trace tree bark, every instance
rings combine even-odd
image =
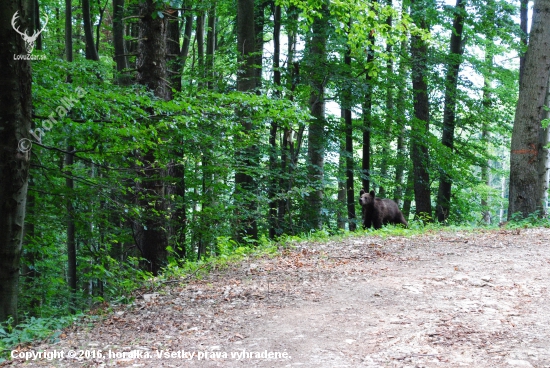
[[[429,133],[429,101],[427,83],[426,81],[428,73],[427,57],[428,47],[425,41],[418,35],[411,36],[412,76],[414,116],[411,128],[411,146],[410,153],[413,166],[414,184],[414,195],[416,206],[416,217],[430,221],[432,220],[431,197],[429,170],[429,155],[428,148],[426,144],[426,138]],[[411,15],[417,26],[419,28],[425,31],[429,31],[424,8],[425,2],[417,0],[411,0]]]
[[[350,231],[356,231],[356,213],[355,208],[356,200],[356,196],[354,188],[354,169],[353,146],[353,134],[352,113],[351,109],[352,105],[352,90],[351,86],[352,82],[351,73],[351,49],[348,45],[344,57],[344,62],[346,70],[347,78],[346,86],[343,92],[343,115],[345,126],[345,150],[346,172],[346,180],[347,212],[348,226]],[[351,18],[349,24],[351,28]]]
[[[126,85],[131,82],[131,78],[127,75],[122,73],[128,67],[126,46],[124,40],[124,25],[122,20],[124,13],[124,0],[113,0],[113,35],[114,57],[118,74],[116,78],[117,82],[122,85]]]
[[[540,184],[538,196],[539,200],[541,213],[541,215],[546,217],[548,214],[548,194],[550,175],[550,151],[547,147],[550,142],[550,132],[549,125],[541,129],[540,136],[541,156],[539,162],[538,171]],[[545,106],[550,106],[550,85],[549,83],[546,97]],[[550,111],[544,111],[544,119],[550,119]]]
[[[70,168],[65,172],[66,176],[66,186],[67,190],[66,197],[67,223],[67,238],[66,242],[68,262],[67,273],[67,282],[70,290],[69,309],[69,313],[74,314],[76,310],[77,272],[77,262],[76,235],[76,231],[74,207],[72,203],[74,190],[74,181],[72,177],[71,169],[74,162],[73,151],[74,153],[74,147],[69,144],[65,156],[65,166]]]
[[[276,175],[277,169],[277,144],[278,122],[274,118],[271,123],[269,136],[270,154],[270,169],[271,175],[269,191],[268,195],[269,199],[269,238],[274,239],[277,233],[281,233],[278,221],[278,212],[279,204],[276,198],[277,190],[277,185],[280,176]],[[280,42],[281,20],[281,7],[278,5],[273,5],[273,14],[274,20],[273,27],[273,81],[276,89],[275,96],[280,97],[281,80],[280,59]]]
[[[338,174],[337,179],[338,183],[337,202],[337,209],[336,213],[337,217],[337,225],[338,229],[345,229],[347,221],[347,204],[346,197],[347,199],[346,187],[347,183],[345,178],[346,176],[346,155],[345,122],[344,125],[344,135],[338,134],[339,142],[339,146],[340,152],[338,166]],[[345,109],[341,108],[341,120],[345,120],[344,115],[344,110]]]
[[[216,9],[215,4],[212,4],[208,12],[207,22],[208,30],[207,28],[206,47],[206,67],[205,73],[207,80],[207,87],[209,90],[213,90],[215,85],[214,64],[214,58],[216,43]]]
[[[396,122],[399,127],[400,131],[397,138],[397,160],[395,178],[395,189],[393,197],[399,208],[403,205],[404,187],[404,171],[407,164],[406,143],[407,128],[406,127],[406,107],[405,102],[407,97],[405,88],[399,88],[397,92],[396,112]],[[399,63],[398,74],[403,82],[407,79],[407,62],[402,58]],[[407,52],[407,46],[406,41],[402,41],[401,46],[401,53],[404,54]],[[406,218],[408,219],[408,214]]]
[[[191,41],[191,37],[193,24],[193,16],[190,12],[185,18],[185,26],[184,31],[183,42],[180,54],[181,62],[181,70],[184,71],[186,61],[188,56],[189,49]]]
[[[489,124],[492,107],[492,86],[494,38],[496,34],[496,30],[491,29],[486,33],[485,56],[485,66],[486,70],[484,74],[484,83],[482,101],[484,115],[482,126],[482,140],[485,145],[485,151],[486,157],[489,157],[489,141],[490,137]],[[489,197],[486,192],[481,198],[482,216],[482,220],[486,225],[491,225],[491,214],[489,206]],[[491,183],[490,170],[490,160],[488,159],[485,165],[481,166],[481,179],[489,188]],[[494,0],[490,0],[487,4],[486,17],[489,28],[495,17],[495,5]]]
[[[149,270],[156,276],[166,261],[168,242],[164,217],[165,207],[164,197],[165,193],[165,187],[161,177],[162,169],[156,165],[155,153],[149,149],[142,157],[144,169],[141,173],[144,184],[136,186],[137,191],[142,191],[145,199],[140,201],[140,205],[144,207],[146,217],[143,224],[137,222],[133,224],[136,243],[143,256],[149,263]],[[157,97],[167,100],[171,99],[171,89],[168,83],[166,61],[166,38],[167,20],[157,16],[153,17],[158,10],[153,0],[147,0],[139,5],[140,20],[139,25],[139,36],[137,66],[138,73],[137,78],[138,83],[147,86]]]
[[[528,41],[528,6],[529,0],[520,0],[520,27],[521,31],[520,40],[522,45],[527,49]],[[519,80],[519,84],[521,87],[525,66],[525,53],[520,53],[520,61]]]
[[[258,158],[257,147],[250,142],[246,142],[244,147],[236,153],[237,164],[243,168],[237,170],[235,176],[235,192],[238,203],[242,204],[237,215],[239,223],[236,236],[237,241],[241,242],[247,237],[254,240],[258,240],[258,231],[256,217],[257,203],[254,192],[256,188],[255,181],[249,170],[256,167]],[[241,92],[253,92],[256,88],[256,73],[254,68],[255,34],[255,14],[254,0],[237,0],[237,37],[238,59],[240,69],[237,74],[237,90]],[[238,111],[241,121],[241,127],[248,140],[253,129],[252,123],[246,116],[246,111]]]
[[[204,41],[205,15],[201,14],[197,16],[196,27],[197,54],[199,82],[198,82],[199,88],[204,88],[204,74],[205,70],[204,55]]]
[[[254,54],[255,62],[256,84],[256,89],[261,88],[262,84],[263,56],[264,37],[265,15],[265,8],[268,2],[264,0],[259,0],[261,1],[256,1],[255,8],[255,50]]]
[[[21,29],[32,28],[25,21],[30,18],[27,9],[18,7],[19,1],[0,2],[0,71],[0,141],[0,323],[12,316],[16,325],[18,321],[17,308],[19,285],[20,261],[25,215],[30,159],[30,137],[32,106],[32,96],[31,92],[32,78],[30,60],[14,60],[14,54],[26,54],[25,44],[21,36],[14,31],[11,25],[11,20],[16,11],[19,11],[18,23]]]
[[[446,87],[444,99],[442,145],[447,148],[447,160],[451,160],[454,147],[454,134],[456,122],[456,107],[458,87],[458,76],[460,67],[462,63],[462,56],[464,51],[462,38],[465,12],[465,0],[457,0],[455,10],[453,25],[453,31],[451,35],[450,42],[449,62],[448,62],[446,78]],[[444,222],[449,216],[451,206],[451,194],[452,178],[443,167],[440,171],[440,179],[437,200],[436,214],[439,222]],[[449,166],[449,162],[442,164]]]
[[[170,77],[170,83],[172,88],[177,91],[181,91],[182,86],[181,81],[181,61],[179,40],[180,34],[180,24],[177,10],[171,9],[174,15],[168,17],[166,41],[166,56],[168,72]]]
[[[485,74],[484,79],[484,87],[482,101],[482,105],[486,113],[488,113],[491,107],[491,77]],[[491,214],[489,208],[488,194],[483,194],[481,199],[482,215],[482,221],[489,226],[491,223]],[[482,127],[482,141],[485,142],[485,152],[488,156],[490,134],[487,119],[484,119]],[[481,167],[481,181],[489,187],[490,185],[490,161],[487,159],[487,163]],[[486,51],[486,64],[491,70],[493,61],[493,55],[488,51],[490,48],[489,46]]]
[[[137,78],[138,83],[146,86],[154,92],[155,96],[167,100],[171,99],[171,88],[167,81],[166,54],[166,33],[167,23],[166,18],[160,18],[157,14],[156,2],[152,0],[147,0],[139,5],[139,13],[140,17],[139,28],[138,56],[136,64],[138,73]]]
[[[362,141],[363,139],[362,154],[362,174],[361,176],[363,189],[369,193],[370,189],[371,153],[371,141],[372,117],[373,81],[368,72],[368,66],[371,65],[374,60],[374,49],[375,39],[373,33],[369,37],[369,43],[367,47],[367,59],[366,82],[367,91],[365,94],[362,107],[363,123],[363,134]]]
[[[328,19],[328,7],[327,3],[323,2],[320,17],[315,17],[312,26],[312,34],[306,47],[309,51],[308,70],[311,88],[309,100],[310,112],[312,116],[308,132],[308,159],[309,163],[308,174],[308,179],[311,185],[314,189],[308,198],[306,215],[309,227],[313,229],[320,229],[322,226],[322,208],[324,185],[324,168],[325,136],[324,129],[326,124],[325,119],[325,73],[326,51]]]
[[[508,220],[514,214],[519,212],[523,218],[538,210],[544,210],[540,195],[543,184],[539,170],[544,153],[542,146],[544,130],[541,126],[541,122],[545,115],[544,106],[548,88],[550,64],[550,0],[536,0],[533,9],[533,23],[529,37],[529,44],[525,59],[525,67],[520,90],[512,135],[510,162],[510,182]]]
[[[392,80],[394,77],[394,64],[392,56],[386,60],[386,69],[387,81],[386,92],[385,125],[383,130],[382,151],[381,149],[382,157],[380,167],[380,176],[382,180],[378,195],[381,198],[385,198],[387,195],[384,182],[386,182],[388,174],[388,159],[390,156],[390,147],[392,139],[392,127],[393,123],[396,119],[394,105],[394,84]],[[386,24],[389,30],[392,28],[393,18],[391,15],[387,17]],[[389,57],[393,51],[392,43],[387,43],[386,48],[386,53]],[[388,7],[392,7],[392,0],[388,0],[387,5]]]
[[[86,59],[98,61],[99,59],[98,53],[95,45],[92,26],[91,20],[90,5],[90,0],[82,0],[82,12],[84,27],[85,38],[86,50]]]

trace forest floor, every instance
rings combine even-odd
[[[550,229],[524,229],[468,232],[439,232],[409,237],[377,236],[352,237],[337,241],[300,243],[275,257],[251,258],[222,270],[215,270],[201,280],[169,283],[156,293],[142,295],[131,305],[120,306],[92,326],[81,324],[66,330],[57,343],[39,343],[14,351],[16,357],[4,366],[52,367],[398,367],[550,367]],[[22,358],[25,353],[36,354],[41,351],[56,356],[51,361],[42,356],[33,361]]]

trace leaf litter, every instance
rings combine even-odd
[[[41,351],[56,350],[65,352],[63,359],[11,360],[5,366],[49,367],[348,367],[550,367],[550,317],[548,288],[550,283],[550,229],[523,229],[519,231],[440,232],[409,237],[369,235],[325,242],[303,242],[282,251],[280,256],[251,258],[221,270],[215,270],[200,280],[184,280],[167,284],[164,289],[143,295],[131,305],[115,307],[113,312],[91,327],[76,325],[64,331],[57,343],[37,343],[19,351]],[[102,351],[103,357],[85,356],[70,358],[65,355],[69,351]],[[269,352],[286,353],[285,357],[268,357]],[[230,353],[257,352],[245,356]]]

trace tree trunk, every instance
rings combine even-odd
[[[265,8],[267,3],[265,0],[261,0],[256,2],[255,9],[255,49],[254,56],[255,60],[256,86],[257,89],[261,88],[262,84],[263,56],[264,37],[265,15]]]
[[[365,95],[362,107],[363,123],[363,131],[362,162],[362,174],[361,176],[363,189],[367,192],[370,192],[371,150],[372,111],[373,87],[374,84],[371,76],[368,72],[368,68],[374,60],[374,47],[375,39],[373,33],[369,37],[369,44],[367,47],[367,59],[366,82],[367,91]]]
[[[485,115],[482,126],[482,141],[485,145],[485,151],[486,157],[489,157],[489,137],[490,139],[489,123],[491,115],[492,105],[492,90],[493,56],[493,47],[495,32],[490,30],[486,35],[485,62],[486,71],[484,74],[484,83],[482,100],[482,104]],[[483,194],[481,199],[482,215],[482,221],[489,226],[491,223],[491,213],[489,208],[488,193]],[[487,160],[486,164],[481,167],[481,180],[489,187],[491,182],[490,173],[490,160]],[[495,18],[495,5],[493,0],[487,3],[487,21],[490,22]]]
[[[325,140],[324,128],[326,124],[325,119],[325,68],[328,19],[328,6],[324,1],[323,3],[320,17],[315,17],[312,26],[312,35],[305,49],[309,50],[308,71],[310,80],[311,90],[309,100],[310,112],[312,116],[308,132],[308,159],[309,163],[308,174],[309,181],[314,190],[309,197],[306,214],[309,227],[313,229],[320,229],[322,226],[322,207],[324,186],[323,182],[324,178],[324,164]]]
[[[354,188],[354,169],[353,146],[353,136],[352,113],[351,109],[352,105],[352,90],[351,86],[352,82],[351,74],[351,49],[348,45],[344,57],[344,62],[346,69],[347,81],[343,93],[343,115],[345,126],[345,144],[346,178],[347,211],[348,225],[350,231],[356,231],[356,211],[355,213],[356,196]],[[351,29],[351,18],[349,24]]]
[[[192,28],[193,24],[193,16],[190,12],[185,18],[185,26],[184,31],[183,42],[180,54],[181,66],[181,70],[184,71],[186,61],[188,56],[189,49],[191,41]]]
[[[390,156],[390,147],[392,139],[392,125],[396,118],[394,108],[394,82],[390,79],[394,78],[394,71],[393,58],[389,56],[386,62],[386,69],[387,81],[386,92],[385,125],[383,130],[382,151],[381,149],[382,157],[380,167],[380,176],[382,180],[378,195],[381,199],[387,196],[384,182],[386,181],[388,174],[388,159]],[[391,42],[386,44],[386,53],[388,56],[392,54],[393,47]],[[392,29],[392,25],[393,19],[391,15],[387,18],[386,23],[388,29]],[[388,7],[392,7],[392,0],[388,0]]]
[[[540,184],[538,196],[541,207],[541,215],[546,217],[548,214],[548,194],[550,175],[550,151],[547,147],[550,142],[550,132],[549,125],[541,129],[540,137],[541,155],[539,162],[538,171]],[[550,106],[550,85],[549,83],[546,97],[545,106]],[[550,111],[544,111],[544,119],[550,119]]]
[[[411,36],[412,75],[414,119],[411,125],[411,146],[410,153],[413,166],[414,184],[414,194],[416,205],[416,217],[430,221],[432,217],[431,200],[430,179],[428,170],[429,164],[429,154],[426,139],[429,132],[429,101],[427,83],[426,81],[428,73],[427,57],[428,49],[427,43],[418,35]],[[429,30],[425,17],[425,10],[423,6],[424,2],[416,0],[411,0],[411,15],[417,26],[421,29],[427,31]]]
[[[28,0],[34,3],[34,21],[33,19],[34,25],[34,30],[40,30],[41,28],[40,15],[40,9],[39,5],[38,0]],[[35,49],[37,50],[41,50],[43,49],[42,42],[42,34],[41,32],[36,40],[36,45]]]
[[[178,13],[178,11],[174,9],[170,9],[169,13],[172,13],[173,15],[168,16],[167,24],[166,45],[166,57],[168,72],[170,79],[170,83],[172,88],[177,91],[181,91],[182,86],[181,81],[181,65],[180,45],[179,41],[180,37],[180,23]]]
[[[339,157],[337,182],[338,180],[337,205],[337,209],[336,213],[337,217],[337,225],[338,229],[345,229],[347,220],[347,203],[346,199],[347,194],[346,187],[347,183],[345,178],[346,176],[346,144],[345,133],[343,136],[339,134],[338,136],[340,152]],[[341,108],[341,120],[345,120],[345,115],[344,110],[345,109]],[[344,134],[346,128],[344,122]]]
[[[528,6],[529,0],[520,0],[520,25],[521,33],[520,37],[521,43],[527,49],[528,41]],[[519,84],[521,87],[525,66],[525,53],[520,53],[520,61],[519,80]]]
[[[122,20],[124,13],[124,0],[113,0],[113,37],[114,55],[117,71],[117,84],[126,85],[131,82],[131,78],[127,75],[123,74],[123,70],[127,69],[128,67],[126,46],[124,40],[124,25]]]
[[[276,198],[277,190],[277,184],[280,176],[276,175],[277,169],[277,142],[278,122],[274,118],[271,123],[269,137],[270,151],[270,169],[271,177],[268,195],[269,199],[269,238],[274,239],[278,232],[280,233],[280,226],[278,222],[278,213],[279,204]],[[274,46],[273,59],[273,81],[276,89],[275,96],[280,97],[281,80],[280,59],[280,42],[281,20],[281,7],[278,5],[273,5],[273,14],[274,20],[273,27],[273,42]]]
[[[98,53],[94,41],[93,32],[91,20],[90,7],[90,0],[82,0],[82,12],[84,27],[85,38],[86,50],[86,59],[98,61],[99,59]]]
[[[239,221],[236,237],[237,241],[242,242],[246,236],[254,240],[258,240],[258,231],[256,217],[257,202],[255,192],[256,188],[255,181],[249,170],[254,168],[257,164],[258,156],[257,147],[250,142],[246,142],[246,146],[240,149],[236,154],[237,163],[244,168],[236,171],[235,178],[235,191],[237,202],[241,204],[238,215]],[[237,74],[237,90],[241,92],[253,92],[256,87],[256,73],[254,67],[255,35],[254,0],[237,0],[237,36],[238,58],[240,69]],[[245,117],[246,111],[237,111],[241,118],[241,125],[244,133],[247,137],[252,133],[253,127],[251,121]]]
[[[281,157],[281,176],[279,182],[279,186],[283,196],[279,201],[277,219],[282,232],[287,232],[292,226],[290,208],[291,203],[286,196],[292,187],[292,172],[294,168],[292,164],[292,160],[291,144],[293,144],[290,138],[292,132],[287,125],[282,132]],[[288,76],[287,81],[287,87],[290,92],[289,100],[294,101],[293,94],[297,87],[299,78],[299,64],[294,61],[295,48],[296,44],[297,30],[293,27],[288,27],[287,32],[287,72]],[[289,24],[297,24],[298,13],[295,7],[290,7],[287,11],[287,16],[291,23]],[[285,223],[285,217],[288,213],[289,222]]]
[[[395,191],[393,197],[399,208],[403,205],[404,185],[404,171],[407,164],[406,145],[406,137],[407,133],[406,122],[406,107],[405,103],[407,98],[405,88],[400,88],[397,90],[396,115],[396,123],[398,124],[400,131],[397,138],[397,161],[395,179]],[[404,83],[407,77],[407,62],[402,58],[399,64],[399,77]],[[402,41],[401,46],[401,54],[406,54],[407,50],[407,46],[406,41]]]
[[[72,30],[72,0],[65,0],[65,56],[68,62],[73,62],[73,52],[72,39],[73,35]]]
[[[155,276],[166,261],[168,241],[166,232],[164,195],[165,187],[161,178],[161,170],[155,163],[155,153],[150,150],[142,156],[144,170],[141,172],[143,185],[135,187],[139,191],[143,191],[145,199],[139,202],[144,208],[146,217],[143,224],[135,222],[133,226],[136,243],[143,256],[149,263],[149,269]],[[166,19],[156,16],[156,3],[152,0],[148,0],[140,4],[139,9],[140,20],[139,29],[138,57],[136,62],[138,71],[137,78],[138,83],[147,86],[157,97],[167,100],[171,99],[171,89],[167,81],[166,54],[166,32],[167,24]]]
[[[167,100],[171,100],[171,88],[167,81],[166,54],[166,33],[167,23],[166,18],[161,18],[157,16],[156,2],[152,0],[147,0],[139,5],[139,13],[140,17],[139,28],[138,56],[136,64],[138,73],[137,78],[138,83],[146,86],[154,92],[155,96]]]
[[[69,313],[74,314],[76,311],[77,271],[76,246],[76,237],[75,214],[74,208],[72,203],[74,191],[74,182],[71,171],[74,160],[73,154],[74,150],[73,146],[69,144],[65,156],[65,166],[69,168],[66,173],[66,186],[67,190],[66,197],[67,223],[67,238],[66,242],[68,259],[67,280],[70,292],[69,309]]]
[[[481,199],[482,215],[482,220],[485,224],[490,225],[491,223],[491,214],[489,209],[488,194],[483,194]],[[490,78],[487,76],[485,76],[484,81],[484,89],[482,105],[483,105],[485,111],[489,110],[491,105]],[[489,187],[490,185],[490,163],[488,159],[486,165],[481,167],[481,181]],[[482,130],[482,142],[485,142],[486,151],[486,155],[488,155],[489,145],[489,141],[490,133],[488,127],[488,122],[484,119]],[[492,65],[492,55],[490,55],[490,62]]]
[[[29,17],[28,10],[19,8],[19,2],[9,1],[0,3],[0,68],[2,72],[0,78],[0,146],[0,323],[12,316],[16,325],[18,321],[17,308],[19,285],[20,261],[25,215],[30,158],[30,137],[32,106],[31,84],[32,80],[30,60],[14,60],[14,54],[26,54],[25,44],[21,36],[14,31],[11,25],[11,20],[15,13],[19,11],[18,23],[21,29],[32,28],[26,21]]]
[[[446,77],[446,86],[444,102],[442,145],[447,148],[447,160],[452,159],[454,144],[454,135],[456,120],[456,107],[458,87],[458,75],[464,50],[462,36],[465,11],[465,4],[464,0],[457,0],[455,10],[453,25],[453,30],[450,40],[450,46],[449,59]],[[436,211],[438,222],[444,222],[448,217],[450,212],[451,194],[452,178],[443,167],[440,171],[440,180],[437,198],[437,206]],[[444,163],[443,166],[450,166],[450,163]]]
[[[550,0],[536,0],[533,9],[533,23],[530,34],[528,50],[526,54],[524,74],[522,79],[512,135],[510,162],[510,185],[508,219],[511,219],[513,214],[519,212],[523,218],[538,210],[544,210],[540,195],[543,182],[539,170],[544,154],[542,143],[544,139],[544,130],[541,126],[541,122],[545,115],[544,106],[548,88],[550,64]]]
[[[197,54],[198,66],[198,76],[199,82],[198,80],[199,89],[204,88],[204,71],[205,73],[204,67],[205,63],[204,62],[204,31],[205,15],[201,14],[197,16],[196,27]]]
[[[412,200],[414,197],[414,173],[411,166],[408,172],[406,184],[405,189],[402,212],[406,220],[408,221],[410,214]]]
[[[214,64],[214,57],[216,42],[216,9],[215,4],[212,4],[208,12],[207,25],[208,26],[206,42],[206,68],[205,73],[207,80],[207,87],[209,90],[213,90],[215,85]]]

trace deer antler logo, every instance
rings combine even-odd
[[[48,18],[46,14],[46,23],[45,23],[43,28],[38,32],[34,31],[34,32],[31,36],[27,35],[27,29],[25,29],[24,33],[20,31],[18,26],[17,29],[15,24],[18,17],[18,11],[16,11],[16,12],[13,16],[11,22],[11,24],[14,30],[21,35],[25,43],[25,46],[28,54],[31,54],[33,50],[35,45],[35,41],[45,28],[47,24],[49,19]]]

